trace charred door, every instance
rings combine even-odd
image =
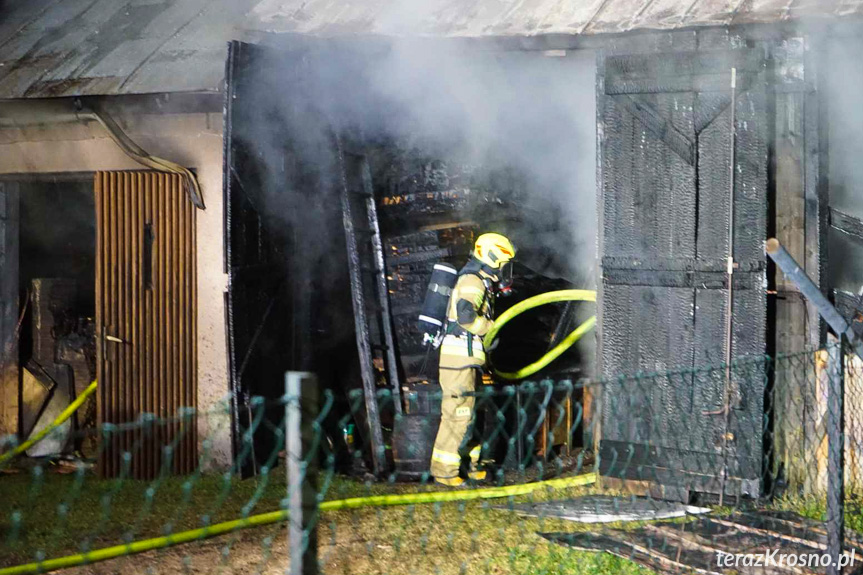
[[[684,499],[690,491],[719,492],[723,465],[729,466],[726,492],[757,495],[761,473],[763,389],[762,374],[735,370],[729,386],[732,407],[727,428],[724,407],[725,377],[720,365],[725,359],[728,235],[732,224],[734,261],[732,357],[765,353],[765,309],[763,250],[767,213],[767,106],[764,56],[760,50],[700,50],[695,46],[684,50],[649,53],[608,53],[600,58],[597,99],[600,142],[599,226],[601,266],[599,348],[602,375],[611,380],[604,389],[601,420],[600,469],[605,476],[663,486],[652,492]],[[682,370],[673,376],[613,379],[622,374],[664,372]],[[731,181],[732,104],[735,110],[734,177]],[[737,97],[731,102],[731,67],[737,68]],[[729,223],[729,201],[733,193],[735,217]],[[703,366],[717,366],[715,370],[700,371]]]
[[[310,52],[310,40],[298,39],[279,49],[232,42],[229,47],[226,77],[227,93],[225,112],[225,191],[226,269],[229,280],[227,299],[230,373],[233,404],[233,444],[235,457],[243,476],[255,474],[264,466],[271,466],[283,444],[284,410],[277,401],[284,395],[284,373],[288,370],[315,371],[322,386],[334,386],[328,373],[354,360],[332,361],[346,356],[340,345],[343,339],[353,340],[352,324],[344,240],[337,183],[339,174],[331,137],[332,131],[321,109],[326,91],[316,87],[315,66],[321,65]]]
[[[95,178],[95,197],[97,222],[96,297],[98,393],[98,429],[136,422],[130,431],[117,431],[105,436],[99,463],[102,474],[110,476],[126,473],[139,478],[154,477],[161,472],[188,473],[195,469],[197,437],[195,416],[181,407],[196,407],[196,337],[195,208],[188,199],[180,176],[153,172],[98,172]],[[153,414],[155,421],[142,418],[142,414]]]
[[[367,53],[374,53],[376,43],[365,48],[355,41],[299,36],[284,39],[278,46],[257,46],[234,41],[229,45],[226,73],[225,140],[225,212],[228,327],[235,459],[243,475],[254,474],[264,466],[271,466],[282,447],[284,377],[285,370],[314,371],[322,388],[334,389],[336,403],[324,424],[327,436],[338,439],[341,415],[355,411],[360,439],[365,440],[362,406],[349,399],[351,386],[362,381],[360,376],[341,197],[345,183],[336,135],[343,141],[343,150],[364,154],[362,132],[356,121],[375,111],[381,101],[367,95]],[[348,86],[355,86],[349,106],[343,108],[332,95]]]
[[[258,404],[253,405],[253,398],[276,399],[284,393],[283,374],[289,368],[308,369],[301,359],[306,351],[300,347],[309,330],[298,318],[305,318],[310,308],[307,302],[293,299],[297,280],[309,274],[297,268],[291,247],[300,249],[287,226],[278,220],[279,214],[296,206],[271,209],[268,201],[280,193],[291,194],[289,177],[278,137],[261,127],[265,122],[261,117],[269,113],[274,125],[280,117],[278,111],[263,110],[263,102],[272,101],[264,95],[274,92],[272,85],[263,85],[263,77],[281,77],[273,63],[273,50],[235,41],[230,44],[226,72],[227,97],[225,111],[225,159],[228,170],[225,176],[225,270],[228,275],[226,301],[232,412],[232,441],[235,460],[243,477],[254,475],[284,446],[272,432],[280,425],[283,412],[274,400],[268,413]]]

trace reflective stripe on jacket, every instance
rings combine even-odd
[[[460,336],[449,334],[444,337],[441,347],[441,354],[476,359],[479,365],[484,364],[486,357],[483,345],[482,339],[478,336],[467,334]]]

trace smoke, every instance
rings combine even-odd
[[[234,148],[243,188],[284,251],[275,256],[284,260],[294,278],[314,274],[316,285],[311,288],[323,304],[313,306],[314,323],[326,345],[353,344],[353,314],[350,307],[346,254],[340,216],[341,174],[333,140],[339,136],[346,150],[358,146],[396,147],[438,160],[455,172],[472,174],[467,183],[500,193],[513,209],[503,212],[494,205],[454,217],[457,221],[474,220],[482,230],[507,233],[519,249],[518,261],[536,273],[568,280],[577,287],[593,288],[596,268],[595,54],[586,52],[550,57],[541,53],[484,51],[461,43],[425,40],[391,40],[382,44],[360,40],[302,39],[309,49],[253,51],[234,83],[233,134],[243,144]]]
[[[397,139],[416,140],[418,134],[430,147],[444,150],[443,155],[476,165],[489,172],[516,174],[517,199],[531,219],[522,227],[511,222],[509,230],[526,257],[545,251],[555,256],[546,265],[524,258],[524,264],[548,275],[561,275],[577,282],[592,282],[595,254],[595,55],[585,52],[552,58],[537,53],[513,52],[499,53],[481,52],[450,44],[435,49],[409,42],[396,43],[384,63],[373,70],[369,81],[379,97],[395,104],[402,114],[387,127]]]
[[[588,52],[569,53],[562,58],[527,52],[488,52],[454,42],[422,40],[392,40],[381,46],[353,40],[318,46],[299,59],[289,56],[255,67],[249,85],[255,87],[241,104],[251,117],[244,138],[263,168],[258,202],[267,206],[259,211],[276,216],[275,229],[312,229],[316,241],[305,249],[315,262],[340,249],[337,235],[326,232],[337,196],[337,164],[332,145],[333,133],[358,135],[365,142],[386,142],[419,150],[446,163],[473,166],[486,186],[498,186],[519,209],[523,217],[501,222],[493,212],[477,222],[511,234],[522,255],[520,261],[540,274],[568,279],[580,287],[592,287],[595,281],[596,224],[595,157],[595,56]],[[306,193],[311,179],[314,193]]]
[[[863,147],[863,108],[860,101],[860,95],[863,91],[863,62],[859,59],[863,49],[863,39],[844,37],[830,40],[827,47],[826,70],[827,88],[829,155],[829,202],[831,207],[859,218],[863,218],[863,163],[860,158]],[[836,288],[856,293],[863,283],[863,246],[859,240],[831,229],[829,247],[829,273],[831,285]]]

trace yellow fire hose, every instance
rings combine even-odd
[[[72,415],[95,391],[97,387],[97,382],[93,381],[78,397],[63,410],[57,418],[42,430],[10,451],[0,455],[0,465],[14,457],[24,452],[43,439],[55,429],[69,419]]]
[[[515,305],[507,310],[496,319],[494,325],[484,338],[485,347],[489,348],[504,325],[517,316],[533,308],[551,303],[573,301],[596,301],[596,292],[592,290],[580,290],[575,289],[550,292],[531,297]],[[493,369],[495,375],[504,379],[515,380],[531,376],[545,367],[555,360],[595,326],[596,316],[594,315],[580,325],[557,345],[538,360],[514,372],[503,372]]]
[[[73,555],[0,569],[0,575],[18,575],[48,572],[163,548],[229,533],[246,528],[271,524],[286,520],[288,516],[287,510],[278,510],[165,536],[141,540]],[[517,485],[468,490],[373,496],[321,502],[320,511],[332,511],[374,506],[392,506],[520,496],[528,494],[542,487],[557,489],[593,484],[596,480],[595,472],[582,475]],[[502,314],[484,340],[488,348],[505,324],[527,310],[550,303],[570,301],[596,301],[596,292],[591,290],[561,290],[532,297],[517,304]],[[500,377],[507,379],[521,379],[534,374],[548,365],[573,345],[595,325],[596,317],[592,316],[573,331],[562,341],[538,360],[515,372],[494,372]],[[27,450],[68,419],[81,404],[97,389],[95,381],[46,428],[11,451],[0,456],[0,463]]]
[[[288,510],[279,510],[178,533],[95,550],[89,552],[36,562],[0,569],[0,575],[19,575],[41,573],[83,565],[172,546],[225,534],[251,527],[271,524],[286,520],[288,516]],[[596,480],[595,472],[581,475],[517,485],[477,489],[437,492],[429,492],[361,497],[322,502],[319,506],[320,511],[333,511],[375,506],[394,506],[519,496],[528,494],[541,488],[560,489],[593,484]]]

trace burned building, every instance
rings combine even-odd
[[[2,339],[7,355],[0,398],[2,432],[25,433],[30,425],[18,320],[31,281],[65,277],[82,295],[67,334],[95,340],[92,374],[101,374],[98,416],[100,422],[125,421],[157,406],[165,416],[182,405],[225,412],[220,429],[200,429],[183,453],[194,459],[202,437],[214,438],[217,464],[228,463],[250,421],[252,396],[279,397],[285,369],[312,369],[333,387],[384,386],[398,396],[435,374],[412,323],[430,263],[463,260],[474,234],[486,227],[508,231],[521,247],[522,297],[561,285],[598,289],[596,343],[582,346],[545,375],[576,378],[716,365],[732,357],[796,351],[824,343],[825,330],[816,313],[766,262],[761,242],[775,234],[826,293],[855,291],[862,275],[849,254],[859,253],[861,190],[853,153],[863,126],[852,97],[863,76],[856,60],[859,3],[611,1],[418,5],[376,1],[342,10],[330,4],[279,1],[111,3],[107,6],[65,0],[5,9],[0,26],[0,179],[5,201]],[[662,478],[657,448],[689,474],[686,489],[716,491],[717,459],[724,381],[691,377],[666,388],[637,391],[608,386],[602,397],[582,397],[585,421],[598,423],[596,437],[578,438],[608,461],[625,451]],[[730,491],[757,496],[765,467],[781,466],[790,478],[803,455],[790,450],[813,424],[814,393],[778,376],[735,392]],[[560,318],[552,314],[520,326],[521,339],[503,338],[514,365],[543,351]],[[150,154],[191,170],[191,176],[160,175],[114,141],[124,135]],[[63,251],[46,240],[56,240],[81,251],[49,270],[36,265]],[[69,210],[59,225],[42,213]],[[685,448],[677,440],[681,428],[692,434]],[[374,269],[375,250],[382,252],[386,267]],[[195,202],[191,180],[200,188],[204,202]],[[775,415],[765,428],[766,401]],[[266,452],[266,429],[255,437]]]

